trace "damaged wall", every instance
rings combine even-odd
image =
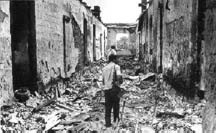
[[[164,30],[163,61],[163,68],[164,72],[167,76],[168,80],[177,90],[186,95],[192,97],[195,95],[195,87],[197,79],[197,66],[197,35],[196,37],[197,29],[196,25],[197,17],[196,19],[197,13],[197,0],[180,0],[182,1],[174,0],[169,0],[164,3]]]
[[[63,0],[59,1],[53,0],[46,0],[24,1],[20,2],[16,1],[0,2],[0,60],[0,76],[1,98],[1,102],[10,98],[13,94],[12,87],[15,90],[21,87],[26,87],[32,91],[35,91],[38,86],[40,90],[45,88],[43,87],[48,87],[57,81],[62,82],[61,78],[68,78],[75,72],[81,70],[93,60],[93,54],[97,60],[104,57],[105,49],[107,42],[107,27],[97,18],[99,17],[93,15],[92,11],[88,5],[80,0]],[[93,24],[96,28],[95,33],[95,37],[93,40]],[[96,47],[92,46],[95,41]]]
[[[139,19],[139,27],[138,31],[140,35],[139,40],[138,42],[140,51],[139,58],[142,63],[142,67],[145,72],[149,72],[149,71],[153,72],[157,72],[160,64],[160,59],[158,56],[160,55],[159,51],[160,52],[158,47],[161,45],[159,45],[160,41],[159,37],[160,35],[160,18],[159,1],[154,0],[149,3],[150,4],[148,9],[143,11]]]
[[[96,60],[98,60],[104,57],[105,57],[105,53],[107,45],[107,27],[104,25],[100,24],[100,21],[96,20],[98,19],[93,19],[93,24],[97,25],[96,26],[96,37],[95,35],[96,39],[95,37],[96,50],[95,48],[96,56]],[[93,47],[93,36],[92,37],[92,38],[90,42],[90,46],[89,49],[90,47],[89,53],[90,51],[90,58],[92,61],[93,57],[92,49]],[[93,29],[91,30],[92,36],[93,34]]]
[[[145,11],[143,12],[142,13],[139,18],[137,29],[137,39],[136,44],[137,42],[136,47],[137,50],[135,51],[139,53],[137,53],[137,57],[138,57],[140,61],[141,67],[144,73],[144,70],[147,70],[146,67],[148,63],[148,57],[147,59],[148,51],[148,40],[147,42],[148,34],[148,13],[149,12]]]
[[[43,84],[47,84],[52,78],[63,77],[68,77],[74,72],[82,69],[88,63],[93,60],[93,36],[92,38],[93,30],[93,24],[97,25],[96,26],[96,47],[96,59],[99,59],[104,56],[103,47],[106,42],[106,38],[104,37],[106,33],[106,27],[97,18],[93,16],[91,11],[89,7],[87,7],[85,3],[83,3],[78,0],[72,0],[74,1],[66,0],[59,1],[51,0],[35,0],[36,12],[36,24],[37,56],[38,76],[38,80],[41,80]]]
[[[207,102],[203,115],[203,133],[211,133],[216,132],[216,44],[216,33],[216,1],[214,0],[207,0],[206,6],[205,19],[205,23],[204,38],[205,42],[203,42],[204,48],[204,66],[203,66],[205,74],[203,77],[204,83],[205,83],[206,95]]]
[[[12,83],[12,61],[11,48],[11,44],[10,25],[10,18],[9,5],[9,1],[0,1],[0,106],[12,98],[13,94]]]
[[[117,48],[118,49],[124,48],[129,49],[130,49],[132,53],[134,53],[135,56],[136,46],[136,24],[124,24],[118,23],[120,24],[116,23],[118,24],[113,23],[115,24],[106,24],[108,29],[108,36],[107,41],[108,41],[107,45],[107,49],[109,49],[111,45],[115,45]],[[118,34],[122,34],[122,35],[124,34],[128,36],[124,38],[121,38],[126,40],[117,40],[120,38],[117,38]],[[123,45],[125,46],[122,46]]]
[[[198,81],[197,75],[198,71],[197,58],[198,58],[197,51],[197,23],[196,25],[198,9],[197,4],[197,0],[159,0],[161,1],[152,0],[150,3],[149,8],[143,13],[144,17],[141,21],[142,21],[140,30],[141,38],[138,43],[141,44],[140,48],[142,48],[141,53],[141,60],[144,60],[145,67],[147,71],[160,72],[163,70],[163,72],[166,76],[166,78],[178,91],[187,95],[192,96],[195,94],[195,86]],[[159,4],[162,3],[162,6]]]
[[[11,1],[10,4],[11,34],[12,59],[13,79],[13,86],[15,90],[20,88],[21,87],[29,87],[32,91],[34,87],[36,79],[36,50],[35,45],[36,47],[35,38],[35,18],[33,14],[34,14],[34,2],[32,1],[18,1],[20,2],[15,1]]]

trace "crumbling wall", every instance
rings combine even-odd
[[[107,41],[107,28],[103,25],[99,24],[99,23],[98,21],[94,21],[94,23],[96,26],[96,60],[98,60],[102,58],[103,57],[105,57],[106,47],[107,43],[106,39]]]
[[[116,34],[115,30],[109,29],[108,27],[108,32],[107,37],[108,35],[108,41],[107,39],[108,42],[106,50],[107,49],[108,49],[113,45],[117,45],[117,42],[115,41],[116,39]]]
[[[10,18],[9,5],[9,1],[0,1],[0,106],[9,100],[10,100],[13,95],[12,82],[12,62],[11,48],[11,44],[10,25]]]
[[[135,56],[136,46],[136,27],[134,26],[135,27],[130,27],[130,25],[122,27],[120,26],[117,25],[119,24],[107,24],[108,26],[108,34],[107,37],[108,35],[107,49],[111,48],[109,47],[113,45],[115,45],[117,48],[121,48],[120,46],[118,47],[118,41],[116,37],[117,37],[117,34],[127,34],[128,36],[128,37],[125,44],[128,46],[123,46],[123,48],[127,48],[127,49],[131,50],[131,51]],[[109,27],[109,25],[111,25],[111,27]],[[114,25],[114,28],[113,26]]]
[[[134,55],[136,55],[136,27],[133,27],[129,29],[130,34],[129,35],[129,40],[130,40],[128,49],[132,51],[130,52]]]
[[[207,102],[203,115],[203,133],[211,133],[216,132],[216,44],[216,40],[215,36],[216,30],[216,1],[214,0],[207,0],[206,6],[205,19],[205,29],[204,34],[205,38],[204,47],[204,56],[205,60],[204,67],[205,76],[203,76],[205,83],[206,96]]]
[[[140,59],[143,63],[141,64],[144,71],[144,73],[151,71],[152,72],[157,72],[157,63],[158,47],[158,41],[159,43],[158,37],[159,33],[158,33],[160,28],[158,25],[158,16],[160,15],[158,12],[158,1],[151,1],[147,10],[143,12],[142,16],[143,18],[139,20],[142,21],[143,21],[141,27],[142,27],[141,29],[140,36],[141,34],[140,42],[138,43],[142,44],[140,46],[141,51],[140,52]]]
[[[47,84],[50,82],[51,78],[56,78],[57,76],[61,76],[65,77],[64,66],[64,55],[63,50],[64,52],[63,35],[63,15],[65,14],[63,10],[61,10],[60,3],[56,3],[53,1],[47,1],[37,0],[36,2],[35,0],[36,12],[36,30],[37,50],[37,54],[38,80],[42,82],[43,84]]]
[[[70,75],[76,71],[81,70],[88,62],[93,60],[93,49],[92,47],[93,39],[92,35],[93,29],[91,28],[94,23],[97,26],[97,43],[100,42],[100,37],[98,34],[104,36],[104,30],[106,34],[106,27],[94,16],[89,8],[85,4],[80,1],[76,0],[75,1],[67,0],[55,1],[57,0],[35,0],[36,10],[36,29],[37,51],[37,58],[38,76],[38,80],[45,84],[49,83],[52,78],[64,77],[62,78],[70,77]],[[104,56],[104,52],[101,51],[101,47],[97,52],[97,60]],[[64,22],[62,18],[66,17],[68,22]],[[87,22],[85,26],[84,25],[85,19]],[[106,41],[102,40],[102,44]]]
[[[196,0],[166,0],[164,4],[164,30],[163,63],[163,70],[169,82],[179,91],[189,96],[193,96],[195,93],[195,88],[194,90],[195,85],[196,71],[196,60],[197,56],[196,45],[196,27],[194,23],[197,19],[193,15],[197,13]]]
[[[149,34],[148,39],[148,54],[149,54],[148,56],[148,60],[150,64],[150,71],[157,72],[157,61],[158,63],[157,56],[157,52],[158,48],[157,50],[158,43],[159,41],[157,37],[159,36],[157,36],[158,34],[158,29],[161,27],[158,27],[158,18],[159,20],[158,15],[159,17],[158,8],[158,1],[152,1],[152,3],[150,7],[149,6],[148,15],[149,20],[148,26],[148,30]]]
[[[137,46],[139,50],[140,51],[136,51],[139,52],[139,58],[141,67],[143,72],[145,73],[149,70],[147,69],[148,59],[148,40],[147,42],[148,38],[148,11],[146,11],[142,13],[142,15],[139,19],[139,24],[138,28],[140,28],[137,30],[140,30],[138,34],[139,36],[137,42],[138,43]]]
[[[141,38],[139,39],[140,49],[140,60],[144,62],[142,67],[145,71],[144,72],[152,71],[153,72],[163,72],[167,80],[171,84],[178,90],[183,93],[195,95],[195,86],[198,81],[198,65],[197,31],[197,10],[198,12],[197,3],[198,0],[160,0],[158,1],[150,1],[148,9],[142,13],[142,15],[139,19],[140,29],[139,27]]]

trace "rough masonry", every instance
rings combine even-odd
[[[207,102],[203,115],[203,133],[209,133],[216,132],[216,44],[215,46],[216,40],[215,38],[216,34],[216,1],[214,0],[207,0],[206,3],[205,22],[204,39],[203,43],[204,49],[204,66],[203,64],[204,72],[203,78],[204,82],[204,86],[206,90],[206,98],[208,102]]]
[[[196,31],[197,33],[196,23],[197,19],[196,15],[198,9],[196,0],[180,0],[182,1],[174,0],[153,0],[149,2],[149,9],[144,9],[139,19],[138,33],[137,34],[138,39],[137,46],[139,50],[139,57],[142,62],[143,66],[147,71],[158,72],[163,72],[168,82],[174,86],[178,91],[187,95],[192,98],[195,93],[195,87],[197,83],[198,79],[196,79],[197,73],[201,70],[197,66],[198,51],[197,44],[197,38]]]
[[[1,1],[0,4],[0,105],[1,105],[9,100],[13,97],[12,82],[12,62],[11,45],[10,26],[10,17],[9,6],[9,2],[7,1]]]
[[[20,88],[27,88],[31,91],[41,90],[43,91],[48,88],[53,84],[62,84],[63,80],[70,77],[74,72],[82,70],[87,65],[91,62],[103,58],[105,54],[105,48],[107,44],[107,29],[101,20],[100,15],[100,7],[96,6],[93,9],[81,0],[47,0],[25,1],[14,1],[0,2],[0,48],[0,73],[1,81],[0,79],[1,95],[6,94],[1,99],[10,99],[9,97],[13,96],[13,91]]]

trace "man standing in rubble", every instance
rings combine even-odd
[[[116,48],[114,45],[112,45],[107,54],[107,58],[109,59],[109,56],[112,55],[117,55]]]
[[[111,121],[111,111],[113,108],[113,117],[114,117],[113,121],[115,122],[119,121],[119,111],[120,107],[119,102],[120,104],[120,98],[118,95],[120,92],[120,84],[122,84],[122,76],[120,68],[120,66],[115,63],[117,63],[117,59],[116,55],[112,54],[111,54],[108,59],[108,63],[103,69],[103,81],[105,96],[105,117],[106,127],[110,127],[112,126]]]

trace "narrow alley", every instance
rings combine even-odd
[[[216,133],[216,44],[215,36],[216,26],[216,0],[117,0],[26,0],[2,0],[0,4],[0,123],[0,133],[15,132],[31,133],[44,132],[52,133],[71,132],[128,133]],[[109,109],[113,109],[111,113],[111,123],[107,120]],[[115,103],[108,103],[115,100]],[[118,98],[120,107],[118,108]]]
[[[133,66],[139,66],[138,62],[134,61],[132,57],[121,57],[120,63],[123,69],[126,65],[127,68],[123,70],[125,75],[134,75],[132,76],[127,76],[121,86],[125,91],[120,103],[120,117],[121,121],[112,128],[108,129],[104,128],[104,98],[102,95],[100,87],[102,82],[102,68],[106,63],[102,60],[98,61],[85,68],[82,72],[75,73],[70,80],[64,82],[64,84],[60,84],[53,86],[48,95],[41,95],[36,92],[25,103],[16,102],[9,106],[3,106],[2,111],[2,124],[4,125],[2,129],[10,129],[22,131],[28,130],[29,132],[38,131],[60,132],[75,131],[79,132],[84,131],[107,132],[153,132],[153,129],[158,132],[168,131],[173,132],[189,132],[198,131],[202,120],[201,117],[201,111],[204,107],[204,103],[192,102],[185,100],[183,96],[179,96],[169,85],[164,84],[160,76],[157,76],[153,73],[149,73],[145,75],[135,76],[136,70]],[[21,95],[19,100],[21,100]]]

